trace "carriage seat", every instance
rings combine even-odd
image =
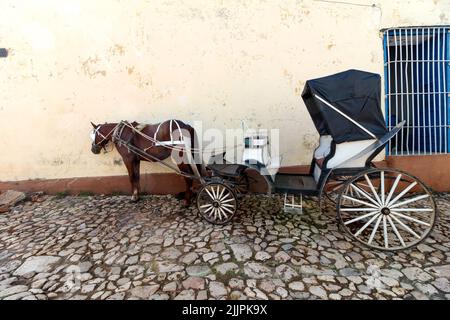
[[[325,157],[330,153],[331,149],[331,145],[332,139],[331,135],[324,135],[319,137],[319,146],[315,149],[314,154],[314,158],[317,165],[321,168],[322,168]]]

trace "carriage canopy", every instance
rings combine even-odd
[[[387,132],[383,115],[381,111],[380,104],[381,83],[380,75],[372,73],[356,70],[350,70],[328,76],[307,81],[302,94],[303,99],[314,123],[320,135],[331,135],[334,141],[337,143],[378,138],[384,136]]]

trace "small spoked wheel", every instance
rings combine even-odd
[[[235,193],[232,188],[222,182],[210,182],[202,187],[199,192],[197,198],[197,207],[201,216],[209,222],[215,224],[224,224],[230,221],[237,211],[237,198]]]
[[[358,174],[347,181],[341,190],[337,202],[337,209],[338,219],[344,230],[353,238],[366,246],[376,249],[390,251],[405,249],[416,245],[427,237],[431,232],[437,218],[436,205],[431,193],[425,185],[417,178],[404,172],[394,169],[383,169],[369,169]]]

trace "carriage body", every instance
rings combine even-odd
[[[369,247],[381,250],[398,250],[412,247],[425,239],[431,231],[437,218],[436,206],[431,192],[419,179],[407,173],[391,168],[376,168],[373,163],[374,158],[383,151],[387,143],[391,139],[402,129],[405,121],[400,123],[390,131],[387,130],[380,106],[381,82],[380,75],[356,70],[350,70],[333,75],[307,81],[302,96],[308,111],[320,136],[318,146],[314,151],[309,174],[278,173],[268,170],[268,165],[274,162],[267,151],[269,142],[267,137],[247,137],[245,141],[244,160],[245,165],[234,165],[236,176],[243,177],[246,168],[256,169],[266,180],[269,193],[274,192],[284,194],[284,211],[302,211],[302,196],[318,196],[320,208],[324,195],[335,204],[338,221],[342,227],[352,238]],[[232,218],[227,215],[226,219],[210,219],[214,209],[203,216],[213,223],[228,222]],[[217,189],[212,196],[216,198],[223,193],[218,189],[221,182],[214,182]],[[211,165],[216,177],[221,177],[222,173],[221,169]],[[232,182],[227,196],[236,197]],[[299,196],[300,202],[295,202],[295,196]],[[202,213],[201,204],[198,210]]]

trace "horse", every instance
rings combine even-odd
[[[92,144],[91,149],[92,153],[97,154],[103,149],[107,152],[106,147],[109,142],[113,142],[116,149],[121,156],[127,169],[131,187],[131,201],[135,202],[139,200],[140,187],[140,161],[159,162],[173,156],[172,150],[174,150],[184,159],[186,159],[184,152],[188,151],[178,144],[174,146],[174,135],[178,138],[178,143],[187,142],[194,148],[197,144],[197,137],[194,128],[179,120],[172,119],[160,123],[152,124],[142,124],[135,122],[106,123],[97,125],[91,122],[93,129],[91,133]],[[177,161],[177,167],[184,176],[186,187],[185,192],[178,195],[184,198],[186,207],[190,205],[193,193],[192,189],[193,183],[192,176],[195,170],[202,175],[205,174],[205,168],[202,162],[193,165],[186,161]],[[191,148],[191,155],[190,160],[196,159],[195,153]],[[133,149],[138,151],[133,153]]]

